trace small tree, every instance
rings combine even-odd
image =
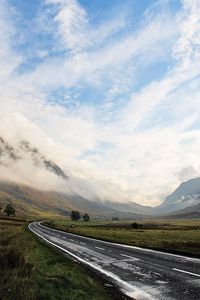
[[[8,203],[5,208],[4,211],[5,214],[9,217],[11,215],[15,216],[15,210],[11,204],[9,203]]]
[[[135,222],[131,224],[131,228],[134,229],[139,229],[140,225],[136,222]]]
[[[79,211],[72,211],[70,216],[72,221],[76,221],[80,220],[81,216]]]
[[[90,221],[90,217],[86,212],[83,216],[83,221],[87,222]]]
[[[119,221],[119,217],[112,217],[112,221]]]

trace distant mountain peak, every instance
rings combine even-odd
[[[167,196],[165,200],[157,209],[158,212],[162,212],[166,213],[171,212],[178,210],[180,210],[190,206],[199,204],[200,202],[200,178],[194,178],[180,184],[178,188],[168,196]]]

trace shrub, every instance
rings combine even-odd
[[[139,225],[137,222],[135,222],[131,224],[131,228],[134,229],[139,229],[140,226]]]

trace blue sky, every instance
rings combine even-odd
[[[0,36],[1,44],[0,59],[2,63],[0,78],[2,97],[0,101],[3,109],[1,115],[0,130],[12,143],[16,143],[21,139],[27,139],[49,157],[59,163],[71,176],[71,182],[68,188],[71,192],[80,192],[91,199],[97,197],[119,201],[127,201],[131,200],[150,205],[156,205],[182,181],[199,176],[200,162],[199,156],[200,110],[200,65],[200,4],[198,0],[143,0],[90,1],[86,0],[37,0],[33,1],[15,0],[0,0],[1,31]],[[18,179],[24,182],[24,170]],[[40,176],[35,184],[37,187]]]

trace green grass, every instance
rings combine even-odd
[[[8,220],[5,224],[5,220],[0,220],[0,300],[24,299],[29,300],[66,300],[82,300],[86,299],[99,300],[108,300],[115,299],[109,293],[103,282],[95,276],[89,274],[88,270],[52,249],[38,240],[27,228],[27,224],[20,223],[19,220]]]
[[[65,220],[58,220],[56,221],[52,221],[48,224],[55,228],[86,236],[114,242],[136,246],[150,248],[170,252],[200,257],[200,220],[166,220],[144,221],[140,223],[141,227],[140,229],[131,229],[131,222],[90,222],[86,223],[82,222],[73,222]],[[73,223],[74,227],[71,226]]]

